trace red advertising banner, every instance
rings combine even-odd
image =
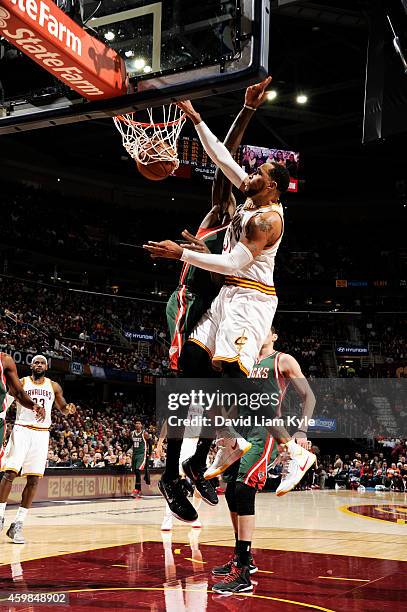
[[[107,99],[127,93],[127,80],[124,60],[113,50],[91,36],[50,0],[0,0],[0,37],[2,36],[42,67],[88,100]]]

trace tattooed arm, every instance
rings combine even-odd
[[[246,227],[245,234],[241,239],[241,243],[250,251],[253,257],[255,257],[265,248],[270,247],[280,238],[282,231],[282,223],[280,215],[277,213],[272,211],[265,213],[256,215],[252,217]]]

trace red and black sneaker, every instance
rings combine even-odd
[[[231,571],[228,575],[224,577],[223,581],[213,585],[212,590],[217,593],[226,595],[231,594],[245,592],[253,592],[253,586],[250,577],[250,571],[248,566],[239,566],[233,563]]]
[[[233,554],[229,561],[225,564],[221,566],[217,566],[212,569],[212,575],[216,576],[220,576],[220,577],[229,575],[232,570],[233,566],[237,564],[237,555]],[[249,573],[252,574],[257,573],[258,569],[254,562],[254,559],[251,555],[249,565]]]
[[[132,493],[131,491],[131,495],[134,499],[135,498],[141,497],[141,490],[137,489],[133,489]]]

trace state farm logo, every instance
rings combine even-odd
[[[7,27],[7,20],[10,19],[10,14],[7,10],[0,6],[0,29],[3,29]]]

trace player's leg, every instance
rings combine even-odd
[[[6,535],[12,539],[13,543],[20,544],[25,544],[25,541],[22,529],[29,510],[31,508],[39,482],[39,476],[35,475],[28,475],[26,483],[22,495],[21,505],[18,509],[14,520],[11,524]]]
[[[45,469],[48,451],[49,435],[49,431],[37,431],[26,428],[20,428],[25,430],[25,437],[28,441],[26,454],[21,469],[21,475],[27,478],[26,484],[23,492],[21,504],[17,511],[14,521],[11,524],[6,534],[15,544],[24,544],[23,525],[33,501],[38,487],[39,479],[43,476]]]
[[[188,522],[192,522],[197,519],[197,515],[196,511],[188,499],[180,482],[179,475],[179,462],[185,427],[178,426],[168,430],[167,443],[167,455],[166,464],[163,476],[159,484],[159,488],[166,500],[174,516],[179,519]],[[208,364],[210,364],[207,351],[195,342],[186,342],[182,350],[181,357],[181,363],[184,370],[184,376],[191,378],[200,378],[208,373]],[[179,410],[178,417],[183,418],[187,417],[188,407],[186,407],[183,414]],[[207,322],[206,326],[210,327]]]
[[[14,480],[18,473],[6,469],[3,473],[2,478],[0,482],[0,533],[4,526],[4,519],[8,498],[10,494],[12,486]]]
[[[224,564],[220,566],[215,566],[212,570],[212,575],[219,577],[225,577],[229,575],[232,570],[237,558],[238,526],[238,518],[235,492],[237,475],[239,471],[239,461],[237,461],[229,467],[223,474],[223,479],[226,484],[225,498],[229,511],[235,539],[235,547],[233,552],[228,561]]]
[[[3,446],[6,430],[6,425],[5,418],[1,418],[1,415],[0,418],[0,470],[1,470],[3,466],[3,462],[5,451],[4,446]]]
[[[230,572],[222,582],[215,584],[213,588],[215,592],[227,594],[252,591],[250,575],[258,571],[251,552],[251,547],[255,525],[255,493],[264,486],[267,476],[267,466],[277,452],[275,442],[264,428],[254,428],[248,433],[247,438],[251,444],[251,448],[240,460],[234,491],[233,508],[237,515],[238,537],[236,543],[234,562]]]
[[[171,511],[166,501],[165,504],[165,508],[164,515],[161,526],[161,531],[171,531],[173,526],[173,516]]]
[[[14,480],[22,468],[29,445],[29,436],[24,428],[16,426],[13,429],[7,444],[3,460],[3,477],[0,483],[0,532],[4,525],[4,519],[6,507],[12,486]]]

